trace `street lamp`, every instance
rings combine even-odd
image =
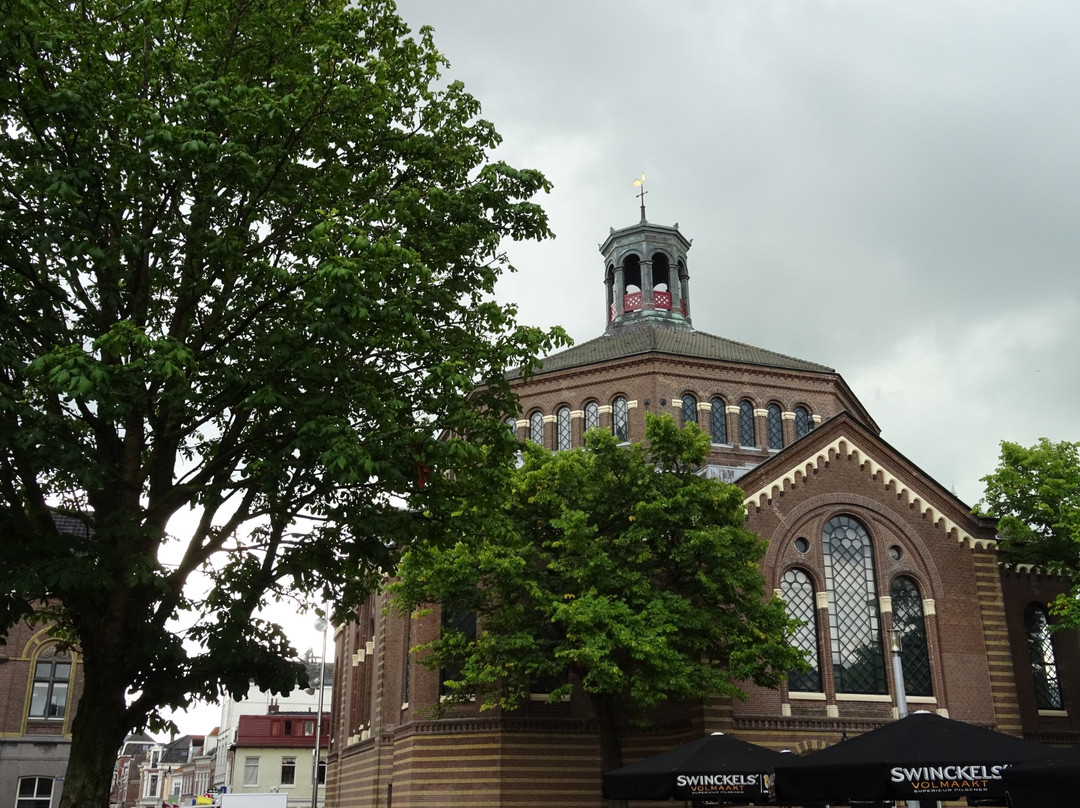
[[[317,711],[312,776],[312,791],[311,808],[318,808],[318,775],[321,750],[321,738],[322,716],[324,704],[324,692],[326,649],[326,635],[328,623],[324,616],[315,621],[315,629],[322,633],[322,649],[319,668]]]
[[[889,629],[890,647],[892,655],[892,661],[898,718],[903,718],[908,715],[908,711],[901,656],[902,648],[901,630],[896,627]]]

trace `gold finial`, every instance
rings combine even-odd
[[[644,189],[644,185],[646,177],[645,172],[642,172],[640,178],[633,181],[633,186],[640,189],[639,195],[640,202],[641,222],[646,223],[645,207],[644,202],[644,195],[648,192]]]

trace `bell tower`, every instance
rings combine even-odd
[[[687,253],[692,243],[679,232],[678,225],[670,226],[653,224],[646,221],[642,204],[642,218],[638,224],[617,230],[613,229],[599,248],[605,262],[605,280],[607,311],[606,331],[641,323],[663,324],[678,328],[691,328]]]

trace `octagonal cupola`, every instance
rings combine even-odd
[[[691,328],[687,255],[692,242],[679,232],[678,224],[669,226],[646,222],[643,209],[639,224],[617,230],[613,229],[599,248],[604,258],[607,313],[607,330],[640,323],[666,324],[683,328]]]

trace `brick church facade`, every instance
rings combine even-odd
[[[603,244],[606,328],[602,336],[548,357],[532,379],[516,381],[522,411],[512,424],[520,436],[557,451],[580,446],[585,429],[598,426],[631,443],[644,438],[644,412],[669,412],[682,422],[694,421],[713,438],[706,474],[734,483],[744,490],[748,527],[769,541],[762,568],[767,584],[806,625],[794,639],[814,668],[774,690],[748,687],[748,701],[709,699],[666,707],[647,731],[627,726],[621,742],[626,763],[719,730],[750,742],[799,752],[822,747],[891,721],[897,710],[890,641],[899,636],[907,706],[1061,746],[1080,742],[1080,637],[1077,632],[1049,633],[1045,604],[1062,589],[1059,581],[1030,570],[1004,569],[997,561],[995,523],[971,515],[970,508],[881,438],[879,428],[840,375],[831,368],[697,331],[692,327],[687,240],[676,228],[646,222],[612,232]],[[514,712],[460,710],[437,720],[429,712],[440,696],[439,673],[411,662],[407,649],[437,635],[439,614],[415,621],[388,615],[381,595],[362,607],[358,622],[339,628],[327,805],[343,808],[412,808],[416,806],[597,808],[602,803],[597,737],[580,694],[553,705],[539,698]]]

